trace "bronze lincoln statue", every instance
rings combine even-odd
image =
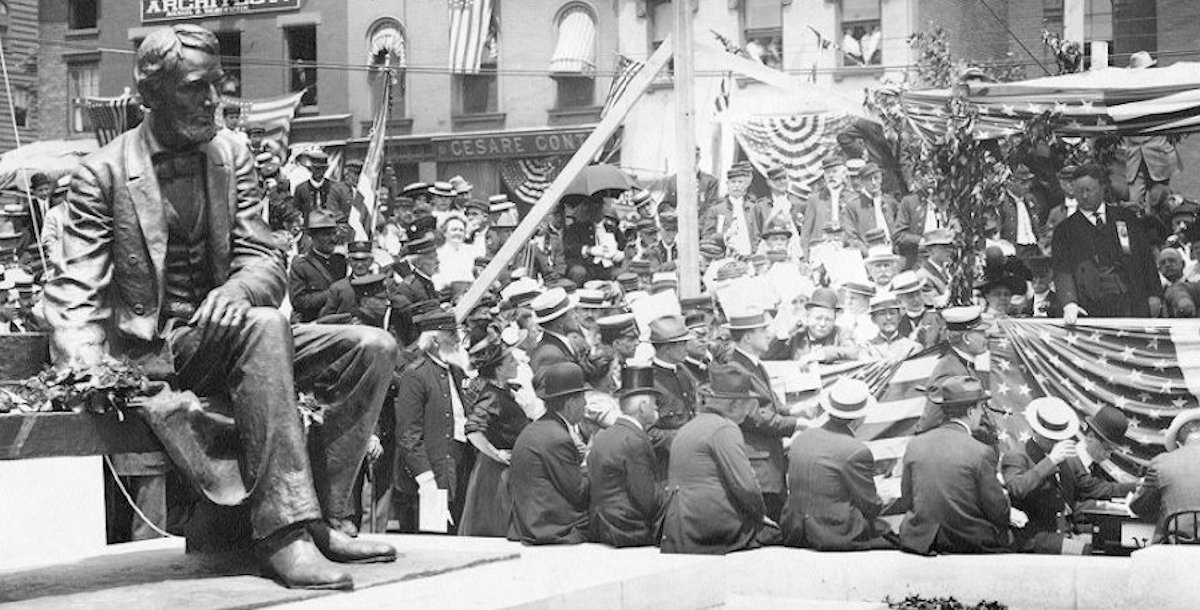
[[[201,27],[177,25],[152,32],[138,48],[135,72],[137,88],[149,112],[146,121],[86,158],[73,177],[67,203],[69,218],[64,234],[65,272],[45,287],[47,317],[52,321],[58,364],[87,367],[110,355],[168,370],[175,388],[229,398],[241,447],[240,468],[255,545],[266,571],[290,588],[353,588],[350,574],[329,562],[394,561],[395,550],[386,544],[352,538],[338,529],[354,512],[352,490],[397,357],[397,345],[387,332],[363,326],[291,325],[279,308],[286,286],[284,255],[273,244],[263,218],[263,203],[253,162],[246,145],[214,123],[222,74],[216,36]],[[296,399],[296,387],[313,392],[326,407],[323,421],[305,434]]]

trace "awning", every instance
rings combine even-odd
[[[98,141],[91,137],[79,139],[53,140],[37,141],[9,151],[0,156],[0,188],[27,188],[29,179],[36,173],[43,173],[55,180],[74,171],[80,165],[83,158],[99,149]]]
[[[557,74],[592,75],[595,70],[595,48],[596,26],[594,18],[586,9],[576,8],[567,12],[559,22],[557,44],[550,63],[550,72]]]
[[[376,30],[371,36],[368,54],[368,60],[374,64],[382,53],[389,53],[392,57],[392,66],[402,68],[406,66],[405,40],[403,34],[396,26],[386,25]]]

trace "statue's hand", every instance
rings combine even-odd
[[[201,333],[202,343],[210,340],[223,341],[230,338],[241,326],[250,307],[249,302],[230,296],[220,289],[211,291],[189,321],[189,325],[195,325]]]

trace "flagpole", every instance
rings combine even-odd
[[[677,200],[679,231],[677,235],[678,251],[680,296],[685,298],[699,296],[700,288],[698,249],[699,237],[695,125],[694,80],[693,6],[692,0],[675,0],[675,33],[676,48],[673,80],[675,92],[676,116],[676,132]]]
[[[26,182],[25,186],[26,196],[28,204],[31,224],[34,231],[34,239],[41,259],[44,276],[49,270],[43,243],[41,237],[41,227],[34,212],[34,203],[32,195],[32,191],[27,167],[20,170]],[[0,68],[3,72],[3,76],[10,114],[10,118],[14,134],[14,141],[17,149],[21,147],[21,138],[15,116],[15,110],[12,95],[8,68],[2,42],[0,40]]]
[[[382,113],[384,119],[377,128],[384,130],[390,117],[390,108],[392,89],[393,72],[391,67],[392,55],[390,50],[385,56],[385,62],[383,69],[385,78],[383,94],[381,101],[384,105]],[[376,220],[376,212],[378,208],[378,191],[382,176],[382,166],[385,156],[382,149],[380,155],[380,171],[376,174],[371,187],[375,198],[375,203],[369,211],[368,225],[366,229],[369,239],[373,240]],[[386,146],[386,135],[380,134],[385,148]]]

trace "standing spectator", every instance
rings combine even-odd
[[[1055,285],[1064,304],[1064,322],[1074,324],[1080,315],[1099,317],[1145,317],[1158,315],[1161,310],[1161,287],[1157,279],[1152,248],[1140,219],[1130,210],[1103,202],[1104,169],[1097,166],[1082,169],[1075,181],[1076,193],[1079,200],[1079,211],[1064,221],[1055,230],[1052,242],[1052,259],[1055,272]]]
[[[1123,139],[1126,161],[1126,180],[1129,186],[1129,201],[1143,207],[1145,214],[1155,213],[1147,205],[1147,194],[1155,185],[1168,185],[1172,176],[1183,169],[1182,162],[1174,144],[1166,136],[1156,135],[1148,136],[1128,136]],[[1137,51],[1130,56],[1128,69],[1133,70],[1151,69],[1157,62],[1147,51]]]
[[[907,511],[900,527],[900,541],[904,550],[927,555],[942,553],[992,553],[1008,551],[1010,540],[1009,530],[1010,505],[997,475],[997,457],[994,449],[972,438],[971,431],[980,424],[983,403],[990,396],[977,379],[959,376],[948,378],[930,397],[946,414],[948,421],[927,433],[915,437],[910,441],[903,458],[901,507]]]
[[[345,277],[347,272],[347,262],[344,256],[333,251],[337,242],[338,225],[333,216],[323,210],[316,210],[308,213],[307,232],[312,242],[310,252],[298,257],[290,266],[289,291],[295,322],[310,322],[316,319],[329,299],[331,285]]]
[[[884,507],[874,484],[874,458],[868,447],[854,436],[854,431],[861,426],[867,413],[876,404],[865,382],[843,378],[835,383],[824,397],[822,405],[830,417],[823,426],[803,431],[790,446],[788,477],[792,488],[780,522],[784,544],[824,551],[845,551],[894,548],[890,527],[878,517]]]
[[[1078,201],[1075,195],[1074,181],[1079,169],[1076,165],[1067,165],[1058,171],[1057,175],[1060,189],[1063,193],[1064,198],[1062,203],[1050,209],[1043,224],[1039,242],[1042,249],[1047,255],[1051,254],[1053,232],[1058,225],[1078,209]]]
[[[858,249],[866,255],[868,248],[866,233],[878,229],[884,232],[885,241],[890,247],[895,229],[898,204],[892,195],[882,191],[883,173],[876,164],[868,162],[859,171],[860,188],[858,205],[842,207],[841,225],[845,228],[849,245]]]

